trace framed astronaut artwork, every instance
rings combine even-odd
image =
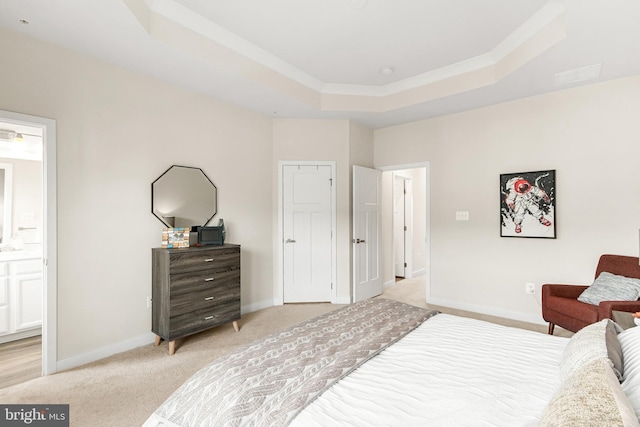
[[[556,212],[555,170],[500,174],[500,185],[501,237],[556,238],[555,216]]]

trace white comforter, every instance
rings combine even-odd
[[[511,427],[537,425],[542,411],[560,384],[558,363],[568,339],[445,314],[440,314],[431,318],[404,338],[369,361],[325,392],[298,415],[291,425],[297,427],[330,426],[506,426]]]

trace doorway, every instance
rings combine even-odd
[[[38,376],[56,372],[56,231],[55,121],[49,119],[0,110],[0,162],[11,165],[12,181],[9,197],[5,189],[3,203],[11,203],[11,209],[3,217],[3,228],[10,228],[0,243],[0,300],[4,294],[6,303],[0,310],[0,321],[4,326],[0,336],[0,341],[11,343],[40,336]]]
[[[429,298],[429,266],[430,262],[429,249],[430,236],[429,219],[429,162],[391,166],[379,168],[383,171],[383,234],[384,248],[382,257],[384,280],[384,286],[388,287],[402,284],[402,279],[417,279],[424,280],[425,295]]]

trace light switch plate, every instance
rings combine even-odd
[[[456,211],[456,221],[468,221],[469,219],[469,212],[467,211]]]

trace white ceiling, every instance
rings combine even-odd
[[[239,105],[275,117],[308,118],[351,118],[373,129],[461,111],[571,87],[640,73],[640,1],[632,0],[394,0],[0,0],[0,27],[21,33]],[[556,73],[602,63],[599,78],[557,86]],[[389,76],[380,72],[385,66],[394,70]]]

